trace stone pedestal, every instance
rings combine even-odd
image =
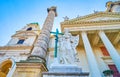
[[[81,67],[80,69],[77,65],[69,64],[54,64],[56,65],[51,65],[51,66],[48,72],[41,73],[43,74],[41,75],[44,77],[84,77],[82,76],[88,77],[89,75],[89,73],[83,73]]]
[[[48,71],[47,70],[44,64],[40,63],[35,62],[37,63],[31,62],[27,62],[23,61],[25,62],[20,62],[16,63],[17,65],[17,67],[12,77],[42,77],[42,72]]]

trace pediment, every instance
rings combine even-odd
[[[89,22],[102,21],[116,20],[120,20],[120,13],[104,12],[97,12],[99,13],[95,13],[84,16],[78,17],[73,19],[67,20],[63,22],[60,23],[64,25],[65,24],[73,23],[84,22]]]
[[[83,21],[103,21],[106,20],[104,21],[109,20],[116,20],[120,19],[120,18],[108,17],[96,17],[96,18],[85,20]]]
[[[31,31],[32,32],[22,31],[24,32],[20,32],[12,36],[13,37],[19,37],[24,36],[22,37],[27,36],[37,36],[37,34]]]

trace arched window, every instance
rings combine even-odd
[[[26,30],[28,31],[32,30],[32,27],[30,27]]]

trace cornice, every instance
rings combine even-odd
[[[39,63],[31,63],[21,62],[17,62],[17,67],[23,67],[30,66],[28,67],[32,66],[30,67],[37,67],[35,66],[40,67],[41,67],[41,64]]]
[[[27,32],[33,32],[37,31],[40,32],[42,30],[33,30],[27,31],[19,30],[21,31],[16,31],[16,33]]]
[[[99,13],[95,13],[84,16],[77,18],[72,19],[67,21],[61,22],[61,26],[62,25],[70,23],[73,23],[79,21],[85,21],[86,20],[95,18],[100,17],[107,17],[120,18],[120,13],[110,12],[97,12]],[[91,22],[92,22],[92,21],[91,20]]]
[[[74,22],[70,22],[65,24],[61,24],[61,28],[63,32],[65,26],[66,27],[82,27],[85,26],[83,27],[90,26],[97,26],[108,25],[106,26],[111,25],[113,25],[120,24],[120,20],[108,20],[104,21],[106,20],[103,20],[99,21],[88,21]]]
[[[38,34],[32,31],[21,31],[23,32],[19,32],[13,35],[12,37],[16,37],[27,36],[37,36]],[[20,35],[18,34],[26,34],[24,35],[18,36]],[[31,33],[31,35],[28,34]]]
[[[32,46],[3,46],[5,47],[0,47],[0,50],[20,50],[31,49],[34,47]]]
[[[39,68],[43,71],[47,71],[47,70],[44,64],[43,63],[39,63],[35,62],[37,63],[31,62],[26,62],[28,61],[24,62],[17,62],[16,64],[18,69],[19,68],[37,68],[38,69]]]

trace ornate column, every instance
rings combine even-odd
[[[119,55],[114,47],[106,35],[102,30],[101,32],[100,30],[99,35],[104,44],[110,55],[118,70],[120,73],[120,55]]]
[[[52,7],[47,9],[48,13],[48,15],[43,25],[43,27],[38,37],[36,44],[35,43],[34,48],[31,54],[31,57],[30,55],[28,59],[34,59],[38,60],[42,62],[45,62],[45,60],[47,52],[48,45],[50,36],[50,33],[52,29],[54,20],[54,17],[57,16],[56,9],[56,7]]]
[[[86,32],[82,32],[81,34],[84,45],[87,57],[90,70],[91,77],[102,77],[98,67],[97,63],[95,59],[95,57],[93,53],[92,49],[87,36]]]

